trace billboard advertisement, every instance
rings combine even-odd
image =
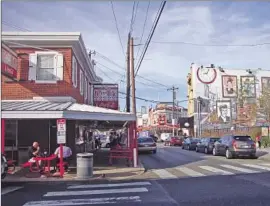
[[[17,54],[14,52],[9,48],[6,45],[2,44],[2,48],[1,50],[2,54],[1,63],[1,73],[6,75],[12,78],[16,79],[17,77],[17,64],[18,66]]]
[[[118,85],[116,84],[95,84],[97,85],[93,85],[93,93],[94,97],[93,98],[94,102],[94,106],[101,107],[109,109],[118,110],[119,106],[118,105]]]

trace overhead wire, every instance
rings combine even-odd
[[[113,64],[121,69],[126,71],[126,68],[123,67],[118,64],[112,60],[105,56],[99,52],[95,51],[96,53],[97,54],[102,58]],[[159,85],[165,88],[169,88],[171,86],[166,85],[151,79],[144,77],[140,75],[138,75],[136,76],[147,81],[153,83],[157,85]]]
[[[184,44],[194,46],[199,46],[203,47],[207,46],[212,47],[253,47],[266,45],[270,45],[270,42],[259,43],[249,44],[201,44],[189,42],[177,41],[152,41],[152,43],[159,44]]]
[[[137,46],[139,46],[136,56],[135,60],[137,61],[138,56],[141,49],[142,40],[144,35],[146,24],[147,22],[149,9],[150,5],[150,1],[148,1],[148,5],[147,8],[144,22],[143,27],[142,33],[140,38],[139,45]]]
[[[12,28],[16,28],[15,29],[23,31],[30,32],[30,30],[24,28],[14,25],[9,22],[2,20],[2,24]]]
[[[124,57],[126,56],[124,50],[124,49],[121,38],[120,32],[118,26],[118,24],[114,8],[113,2],[111,1],[110,0],[111,6],[111,8],[113,13],[115,24],[117,30],[119,41],[121,45],[122,50]]]
[[[166,4],[166,1],[163,1],[161,4],[160,8],[158,12],[155,20],[151,30],[145,46],[141,56],[140,57],[140,58],[136,67],[136,71],[134,76],[136,77],[137,74],[139,70],[145,55],[150,43],[156,28],[160,19],[162,13]]]

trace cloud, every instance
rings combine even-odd
[[[213,64],[229,68],[269,68],[269,60],[270,45],[265,45],[254,47],[237,47],[197,46],[186,44],[159,44],[154,42],[170,41],[175,42],[188,42],[198,44],[219,44],[223,45],[238,44],[252,44],[270,42],[270,16],[269,12],[270,2],[239,2],[235,3],[225,2],[167,2],[159,23],[138,74],[170,87],[174,84],[179,87],[178,100],[186,99],[186,76],[189,71],[190,64],[194,62],[198,64]],[[110,2],[95,2],[77,1],[75,2],[3,2],[3,20],[32,31],[78,31],[82,32],[86,47],[90,50],[95,50],[117,63],[121,68],[110,62],[103,57],[97,54],[94,59],[119,73],[114,73],[101,66],[102,70],[108,73],[110,78],[105,77],[97,68],[98,73],[108,82],[112,82],[111,78],[118,83],[125,73],[126,61],[118,37]],[[126,51],[127,36],[130,24],[133,2],[113,2],[123,45]],[[147,81],[139,77],[137,80],[146,84],[137,83],[136,95],[147,99],[160,99],[168,101],[172,98],[171,93],[161,86]],[[144,22],[145,14],[148,2],[139,2],[133,33],[135,44],[139,43]],[[160,4],[160,2],[151,2],[143,43],[145,43]],[[134,47],[136,55],[140,46]],[[139,105],[148,104],[138,100]],[[121,90],[125,91],[123,83],[121,83]],[[9,30],[9,27],[3,26],[3,30]]]

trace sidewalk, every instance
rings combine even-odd
[[[257,149],[257,152],[256,153],[258,157],[258,159],[268,161],[270,161],[270,147],[266,148]]]
[[[140,162],[137,168],[131,167],[127,167],[125,159],[114,160],[112,166],[109,166],[108,162],[109,162],[108,156],[109,154],[108,150],[103,150],[97,152],[94,156],[94,160],[93,177],[88,179],[78,179],[76,176],[76,167],[71,167],[69,172],[65,174],[63,178],[41,175],[38,173],[29,173],[27,169],[16,168],[15,173],[13,174],[9,174],[6,178],[1,181],[3,182],[43,182],[66,181],[93,181],[101,179],[104,180],[119,180],[130,179],[135,177],[144,173],[145,170],[143,166]]]

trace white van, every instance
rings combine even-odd
[[[160,138],[162,142],[169,140],[172,136],[172,133],[161,133],[161,134]]]

